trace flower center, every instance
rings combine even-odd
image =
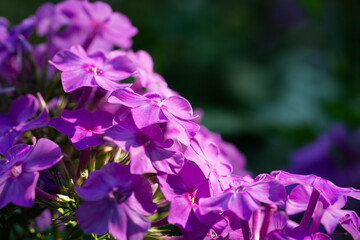
[[[113,198],[114,200],[117,204],[124,202],[128,197],[128,193],[127,195],[126,192],[123,191],[118,189],[116,189],[112,192],[111,196],[112,200]]]
[[[12,176],[15,178],[19,176],[22,172],[22,165],[16,165],[12,167],[11,172]]]
[[[190,192],[189,193],[188,191],[187,196],[189,200],[189,202],[192,206],[193,205],[197,203],[196,199],[197,201],[196,196],[196,192],[192,191]]]
[[[91,64],[92,65],[86,65],[83,67],[87,73],[88,72],[94,74],[95,76],[99,75],[103,75],[104,71],[103,73],[103,70]]]

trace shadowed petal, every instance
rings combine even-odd
[[[47,169],[54,165],[61,160],[62,156],[62,154],[61,150],[58,145],[50,140],[45,138],[41,138],[36,144],[33,150],[26,160],[26,161],[23,166],[23,170],[31,172],[37,171],[41,171],[45,169]]]
[[[88,201],[81,204],[78,208],[76,212],[76,218],[80,227],[85,233],[89,234],[93,233],[98,234],[106,234],[109,230],[108,226],[110,218],[113,212],[115,212],[116,206],[113,201],[109,198],[106,197],[98,201]]]
[[[101,171],[95,171],[90,174],[88,178],[84,184],[83,187],[80,187],[76,186],[75,189],[78,195],[82,198],[89,201],[96,201],[101,199],[108,195],[109,191],[110,193],[112,189],[111,183],[109,183],[109,176],[103,172]]]
[[[16,205],[26,207],[32,207],[34,203],[35,195],[35,190],[37,181],[39,176],[39,172],[27,173],[23,172],[16,180],[11,183],[11,189],[10,191],[12,195],[12,202]]]

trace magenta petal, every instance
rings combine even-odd
[[[170,174],[176,174],[180,171],[184,164],[184,159],[182,154],[170,151],[160,148],[156,148],[149,152],[150,158],[152,161],[154,167],[159,171]]]
[[[286,196],[286,192],[285,187],[281,184],[279,182],[270,180],[271,181],[256,183],[252,185],[247,188],[247,192],[255,199],[264,203],[281,205],[285,204]]]
[[[350,215],[349,213],[339,220],[339,221],[342,227],[349,233],[350,233],[353,238],[353,239],[357,240],[360,239],[360,234],[359,230],[360,224],[360,220],[358,216],[355,217]]]
[[[220,213],[230,209],[230,207],[229,206],[232,200],[233,195],[234,195],[232,191],[227,191],[220,195],[209,198],[203,198],[199,199],[200,214],[204,215],[211,212],[218,213]]]
[[[31,172],[37,171],[41,171],[45,169],[47,169],[54,165],[61,160],[62,156],[62,154],[61,150],[58,145],[50,140],[45,138],[41,138],[36,144],[32,152],[31,152],[23,166],[23,170]]]
[[[147,104],[131,109],[133,116],[134,121],[137,127],[141,129],[148,126],[158,123],[166,122],[168,121],[167,119],[159,107],[155,105],[150,104]]]
[[[15,163],[19,162],[21,163],[25,161],[33,149],[33,146],[31,146],[24,144],[17,144],[9,149],[5,155],[5,157],[8,161],[9,159],[9,166],[13,166]]]
[[[139,175],[147,173],[155,173],[157,172],[153,166],[152,162],[146,154],[145,150],[143,146],[139,146],[141,147],[130,147],[130,158],[131,156],[130,170],[132,174],[139,174]]]
[[[101,76],[94,76],[95,80],[97,84],[98,85],[102,88],[109,91],[114,91],[120,89],[126,88],[131,86],[131,84],[121,84],[116,81],[114,81],[107,79],[105,75],[103,77]]]
[[[141,178],[141,179],[138,183],[134,188],[134,192],[127,200],[128,205],[137,212],[143,215],[151,215],[155,212],[157,208],[156,204],[152,202],[152,189],[149,183],[146,179]]]
[[[13,122],[12,123],[14,126],[22,122],[24,122],[31,118],[31,117],[35,115],[35,114],[38,109],[38,102],[36,98],[32,95],[28,94],[29,95],[22,96],[18,98],[14,101],[12,103],[9,110],[9,115]]]
[[[92,74],[86,72],[85,70],[81,69],[77,69],[73,71],[66,71],[61,73],[61,78],[63,87],[65,92],[71,92],[79,88],[87,86],[90,87],[98,86]]]
[[[12,201],[15,205],[26,207],[32,207],[34,202],[35,196],[35,190],[37,181],[39,176],[39,172],[26,173],[24,172],[18,176],[16,180],[11,183],[11,187]]]
[[[110,218],[112,213],[116,211],[116,206],[111,199],[106,197],[98,201],[88,201],[81,204],[78,208],[76,212],[76,218],[80,227],[85,233],[89,234],[93,233],[98,234],[105,234],[109,231],[108,226]],[[93,220],[96,219],[96,221]]]
[[[331,238],[327,235],[323,233],[319,232],[315,233],[313,236],[313,240],[331,240]],[[356,238],[353,236],[354,239],[360,239],[360,235],[356,235],[359,237],[357,238]]]
[[[80,187],[76,186],[76,191],[79,196],[84,199],[90,201],[96,201],[101,199],[108,195],[111,191],[112,187],[109,183],[109,177],[104,172],[100,171],[95,171],[90,174],[88,178],[84,184],[83,187]]]
[[[134,92],[134,91],[129,88],[125,88],[127,89],[123,89],[112,92],[113,93],[109,96],[108,101],[109,103],[113,103],[122,104],[128,107],[130,107],[132,108],[140,106],[144,104],[147,104],[147,98]]]
[[[23,132],[29,130],[43,127],[47,126],[48,122],[49,122],[48,117],[49,119],[48,114],[46,109],[43,109],[39,116],[32,120],[26,123],[19,129],[18,130]]]
[[[188,231],[194,231],[193,227],[197,220],[195,222],[196,217],[194,213],[192,212],[192,208],[191,204],[189,200],[186,196],[178,196],[173,199],[171,203],[169,212],[168,221],[169,223],[177,225]]]
[[[120,55],[106,62],[103,69],[104,71],[104,76],[109,79],[112,80],[122,80],[129,77],[133,74],[136,69],[135,65],[134,64],[128,57],[124,55]]]
[[[196,118],[197,117],[193,117],[193,112],[192,108],[190,104],[185,98],[177,96],[171,96],[163,101],[162,103],[171,114],[181,119],[188,120],[192,120]]]
[[[48,126],[54,128],[61,133],[69,136],[73,135],[75,131],[75,127],[74,124],[64,120],[65,119],[60,117],[58,118],[54,118],[50,120]],[[65,112],[66,110],[62,111]]]
[[[78,69],[81,68],[84,63],[84,59],[75,54],[71,51],[67,50],[63,50],[59,52],[58,52],[49,63],[56,67],[58,69],[62,71],[73,71]],[[75,50],[75,48],[81,48],[80,46],[76,46],[71,49],[71,50]]]
[[[0,136],[0,154],[5,155],[8,150],[19,140],[22,135],[23,134],[15,131],[13,131],[11,132]]]
[[[296,214],[302,212],[307,208],[308,202],[310,198],[310,194],[303,185],[298,185],[293,189],[288,197],[288,201],[286,206],[286,210],[287,214],[291,215]]]
[[[249,221],[252,214],[256,210],[261,208],[261,207],[249,194],[245,192],[246,193],[240,194],[242,193],[235,195],[229,204],[230,209],[243,220],[248,221]]]
[[[89,147],[100,145],[104,143],[104,142],[102,139],[92,132],[91,131],[83,130],[76,128],[75,132],[73,136],[69,136],[69,140],[71,141],[73,145],[77,150],[81,150],[85,149]]]
[[[131,209],[131,207],[127,207],[124,209],[127,215],[127,235],[128,239],[132,240],[143,239],[147,231],[150,227],[150,221],[146,218]]]
[[[117,206],[115,207],[110,219],[109,224],[109,230],[112,236],[113,235],[115,238],[120,239],[127,239],[127,218],[126,213],[124,210],[124,204],[119,205],[121,206]]]
[[[10,177],[9,174],[6,176],[4,176],[4,175],[0,177],[1,178],[0,189],[0,209],[7,205],[9,202],[10,204],[13,195],[12,193],[11,182],[6,180]]]

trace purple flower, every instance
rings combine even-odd
[[[360,129],[355,130],[352,134],[348,132],[345,125],[341,124],[336,124],[328,131],[320,136],[314,141],[307,144],[294,152],[292,156],[290,166],[289,165],[290,172],[300,174],[314,174],[318,176],[329,180],[339,186],[360,186]]]
[[[131,174],[129,166],[116,163],[111,163],[104,166],[99,170],[91,172],[83,187],[76,187],[76,191],[80,197],[87,201],[83,203],[77,208],[76,216],[79,226],[88,234],[92,233],[99,234],[103,234],[110,232],[116,239],[142,239],[150,227],[150,222],[142,215],[151,215],[156,211],[156,206],[152,201],[152,190],[148,181],[140,176]]]
[[[177,225],[187,232],[195,232],[199,233],[205,230],[205,234],[207,233],[209,228],[214,229],[219,235],[226,226],[226,220],[219,215],[210,213],[201,214],[199,208],[199,199],[210,197],[209,185],[204,175],[196,164],[186,162],[180,172],[176,175],[159,174],[158,178],[161,189],[167,200],[171,202],[168,219],[169,223]]]
[[[138,31],[136,27],[132,26],[130,20],[124,15],[116,12],[112,12],[111,7],[107,4],[103,2],[96,2],[92,3],[85,1],[83,3],[84,13],[84,18],[76,24],[81,25],[85,29],[89,31],[87,41],[91,41],[91,44],[95,46],[101,46],[103,50],[107,48],[110,50],[114,45],[126,49],[130,48],[132,44],[131,37],[137,34]],[[85,41],[84,45],[88,44]],[[110,44],[110,47],[105,47]]]
[[[272,176],[286,186],[298,184],[289,195],[288,202],[286,209],[289,214],[293,214],[305,211],[304,215],[299,226],[303,228],[307,226],[312,218],[313,218],[310,229],[310,233],[315,233],[322,222],[328,233],[332,233],[340,222],[341,224],[341,219],[346,216],[359,226],[360,220],[355,212],[341,209],[346,203],[347,197],[351,197],[360,200],[360,191],[352,188],[341,188],[329,181],[313,175],[302,175],[292,174],[282,171],[276,171],[271,173]]]
[[[42,111],[38,117],[30,121],[27,121],[33,117],[39,108],[39,104],[37,100],[34,96],[30,95],[26,95],[18,98],[10,104],[9,112],[0,114],[0,154],[5,155],[8,149],[12,146],[18,141],[25,131],[29,130],[43,127],[47,125],[48,121],[48,115],[45,109]]]
[[[277,181],[266,174],[262,174],[257,177],[252,182],[245,178],[238,178],[233,181],[234,186],[217,196],[200,200],[200,209],[202,213],[215,212],[220,212],[230,210],[241,219],[248,222],[253,212],[261,208],[260,202],[269,204],[284,205],[286,196],[285,187]]]
[[[97,86],[110,91],[130,86],[127,84],[119,84],[117,81],[125,79],[131,76],[136,69],[134,65],[128,57],[124,56],[120,56],[109,59],[102,52],[98,52],[88,55],[82,47],[78,45],[79,46],[74,46],[69,50],[63,50],[57,53],[50,62],[53,65],[62,72],[61,77],[63,87],[65,92],[71,92],[79,88],[87,86],[92,87]]]
[[[220,154],[219,148],[213,143],[206,144],[204,148],[201,147],[200,144],[196,139],[197,135],[195,138],[190,141],[190,146],[186,150],[184,156],[188,159],[194,162],[198,165],[205,175],[209,180],[211,196],[218,195],[228,188],[222,185],[222,179],[230,175],[232,171],[232,167]]]
[[[130,156],[131,160],[130,165],[130,169],[131,173],[136,174],[152,173],[163,172],[171,174],[175,174],[179,172],[184,163],[183,154],[177,149],[173,140],[169,139],[163,141],[163,134],[161,128],[157,125],[152,125],[139,130],[134,123],[131,117],[128,117],[122,121],[115,121],[118,124],[106,131],[104,139],[112,141],[116,144],[123,150],[130,152]]]
[[[177,124],[181,128],[185,129],[189,137],[193,137],[199,129],[199,126],[191,120],[197,119],[193,115],[192,107],[186,99],[178,96],[174,96],[164,99],[159,95],[155,93],[149,93],[143,96],[136,93],[129,88],[114,91],[107,100],[111,103],[116,103],[124,105],[131,108],[131,112],[135,123],[138,128],[143,128],[151,125],[157,123],[171,122]]]
[[[19,144],[10,148],[5,155],[5,158],[0,160],[0,208],[2,208],[6,205],[11,202],[19,206],[28,207],[32,207],[34,202],[36,184],[39,177],[39,171],[41,171],[49,168],[61,160],[62,156],[61,151],[57,144],[48,139],[42,138],[36,143],[34,138],[34,145],[30,146],[25,144]]]
[[[74,146],[78,150],[82,150],[89,147],[103,144],[105,142],[99,137],[104,134],[107,129],[112,126],[112,122],[113,118],[112,114],[100,110],[92,113],[84,109],[80,109],[73,112],[67,110],[63,110],[61,118],[54,118],[49,121],[49,126],[68,136],[69,139]]]

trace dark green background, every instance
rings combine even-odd
[[[248,168],[255,173],[266,172],[285,167],[291,153],[298,147],[311,140],[337,122],[344,122],[352,129],[360,124],[360,81],[359,77],[360,27],[359,1],[309,0],[292,1],[288,0],[267,1],[261,0],[244,1],[194,0],[112,0],[107,2],[117,11],[124,13],[140,31],[134,39],[134,50],[143,49],[152,54],[155,64],[155,70],[164,76],[170,87],[177,91],[191,102],[194,108],[202,108],[204,112],[203,124],[212,130],[221,133],[225,139],[236,144],[248,159]],[[1,2],[0,15],[7,17],[13,25],[19,23],[23,18],[35,13],[36,8],[46,1],[34,0],[14,0]]]

